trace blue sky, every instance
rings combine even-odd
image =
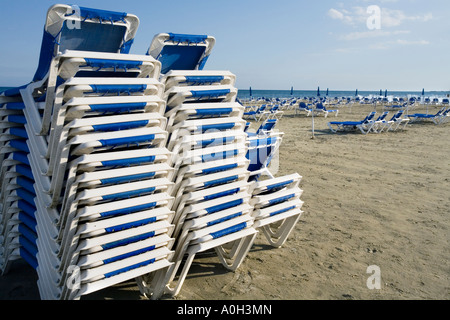
[[[422,89],[450,91],[450,66],[449,62],[450,46],[450,0],[395,0],[303,1],[229,0],[225,1],[191,0],[169,0],[165,1],[137,0],[80,0],[67,3],[76,5],[136,14],[141,22],[131,54],[144,54],[155,34],[162,32],[205,34],[214,36],[217,42],[206,68],[220,70],[228,70],[237,75],[237,88],[272,89],[314,89],[318,86],[332,90],[405,90],[418,91]],[[0,86],[14,86],[29,83],[37,66],[44,21],[48,7],[59,2],[43,0],[20,0],[10,1],[0,0],[2,15],[0,22]],[[372,6],[380,9],[379,13],[366,10]],[[379,24],[367,25],[368,20]]]

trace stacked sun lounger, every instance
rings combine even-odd
[[[302,214],[301,208],[304,202],[299,199],[303,192],[299,187],[302,178],[298,173],[293,174],[255,182],[252,187],[252,195],[251,204],[254,208],[253,215],[255,219],[254,227],[263,232],[269,244],[275,247],[281,247],[286,241]]]
[[[16,259],[24,259],[36,270],[41,299],[74,299],[134,278],[142,293],[156,300],[166,293],[174,296],[179,293],[196,254],[214,250],[222,264],[229,270],[236,270],[244,260],[252,246],[259,229],[264,231],[270,244],[277,247],[284,243],[301,215],[300,175],[294,174],[275,178],[268,168],[282,141],[283,133],[273,130],[278,119],[267,119],[255,133],[248,132],[248,124],[244,119],[244,107],[236,101],[235,75],[227,71],[202,70],[216,41],[212,36],[173,34],[156,34],[146,56],[128,54],[140,20],[135,15],[56,4],[48,10],[38,69],[31,84],[9,90],[0,96],[0,271],[5,274]]]
[[[166,148],[168,135],[164,116],[165,103],[162,99],[165,87],[159,81],[161,63],[149,56],[139,56],[120,53],[109,53],[67,50],[53,58],[51,51],[56,42],[44,49],[46,42],[44,37],[43,51],[50,51],[50,66],[44,78],[20,89],[21,101],[2,105],[7,118],[2,118],[9,128],[3,133],[2,138],[10,138],[3,148],[2,173],[6,180],[2,187],[2,270],[6,272],[9,262],[21,256],[37,270],[39,291],[42,299],[75,299],[81,296],[170,266],[172,239],[172,183],[171,153]],[[109,17],[110,25],[127,25],[123,13],[116,22],[116,13],[83,9],[81,18],[85,24],[92,19],[94,24]],[[49,9],[49,17],[69,8],[59,5]],[[71,30],[61,30],[63,35]],[[58,45],[65,43],[60,39]]]
[[[245,257],[256,235],[251,214],[249,173],[247,169],[249,162],[246,157],[247,146],[246,123],[243,119],[244,107],[236,101],[235,76],[227,71],[181,70],[169,68],[165,62],[164,55],[159,55],[164,70],[168,72],[162,77],[162,82],[165,86],[165,100],[167,104],[165,116],[168,120],[167,130],[169,134],[167,148],[173,153],[172,164],[175,170],[173,195],[174,201],[172,209],[175,213],[173,238],[176,239],[174,246],[174,263],[165,274],[160,275],[161,285],[151,290],[143,290],[156,299],[166,292],[177,296],[194,258],[197,253],[215,248],[223,265],[232,270],[237,268]],[[164,42],[159,40],[160,36],[166,38],[166,33],[155,37],[151,48],[155,47],[155,42],[168,47],[175,38],[174,47],[182,52],[191,47],[178,44],[191,43],[195,40],[201,43],[212,37],[197,37],[189,35],[172,35]],[[228,252],[223,245],[241,240],[248,244],[232,252]],[[210,46],[205,49],[210,51]],[[184,261],[185,256],[189,257]]]

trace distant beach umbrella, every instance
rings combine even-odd
[[[249,94],[251,98],[252,96],[252,89],[250,86],[249,90]]]
[[[293,95],[293,87],[291,87],[291,91],[290,94]]]
[[[320,87],[318,87],[317,92],[317,96],[320,97]]]
[[[423,87],[422,92],[422,96],[424,96],[425,92]]]
[[[358,89],[356,89],[355,96],[358,96]]]
[[[385,91],[385,97],[387,97],[387,88]]]
[[[329,89],[327,87],[326,96],[330,95],[329,94]]]
[[[382,89],[380,89],[380,94],[378,95],[382,96]]]

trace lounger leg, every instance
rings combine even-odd
[[[224,257],[221,251],[216,249],[216,251],[222,264],[228,269],[232,271],[235,271],[241,264],[247,255],[255,240],[257,233],[255,233],[249,236],[248,236],[240,241],[239,250],[236,259],[230,261],[230,260]]]
[[[187,258],[185,262],[182,270],[175,284],[173,280],[179,267],[180,263],[176,264],[177,266],[176,268],[174,264],[169,270],[168,274],[166,275],[170,277],[170,281],[163,281],[168,283],[165,287],[165,292],[163,293],[167,293],[173,296],[174,296],[178,295],[180,291],[186,277],[188,273],[190,267],[195,257],[195,253],[190,253]],[[173,287],[171,287],[171,283],[172,284],[176,285]]]
[[[167,284],[165,281],[170,267],[168,267],[157,271],[157,272],[139,277],[135,279],[141,293],[143,295],[152,300],[156,300],[160,298],[164,293],[165,288]]]
[[[272,230],[271,225],[263,226],[262,229],[265,235],[271,246],[278,248],[282,246],[285,242],[300,218],[301,214],[297,215],[289,218],[283,221],[282,225],[277,228],[276,230]]]

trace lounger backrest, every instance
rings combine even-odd
[[[52,58],[58,54],[62,53],[66,50],[89,51],[115,53],[129,53],[132,44],[139,24],[139,19],[135,16],[130,14],[58,4],[51,7],[48,11],[42,42],[38,68],[32,81],[38,81],[43,79],[48,72]]]
[[[374,112],[372,112],[364,118],[364,119],[360,122],[365,123],[369,121],[372,120],[376,113]]]
[[[207,35],[195,35],[166,33],[162,33],[155,36],[153,39],[147,54],[160,61],[162,65],[162,69],[161,73],[164,74],[172,70],[202,70],[208,58],[215,43],[215,38]]]
[[[275,119],[269,119],[261,124],[260,128],[258,129],[256,133],[258,134],[263,132],[265,131],[269,131],[273,129],[277,122],[277,120]]]

